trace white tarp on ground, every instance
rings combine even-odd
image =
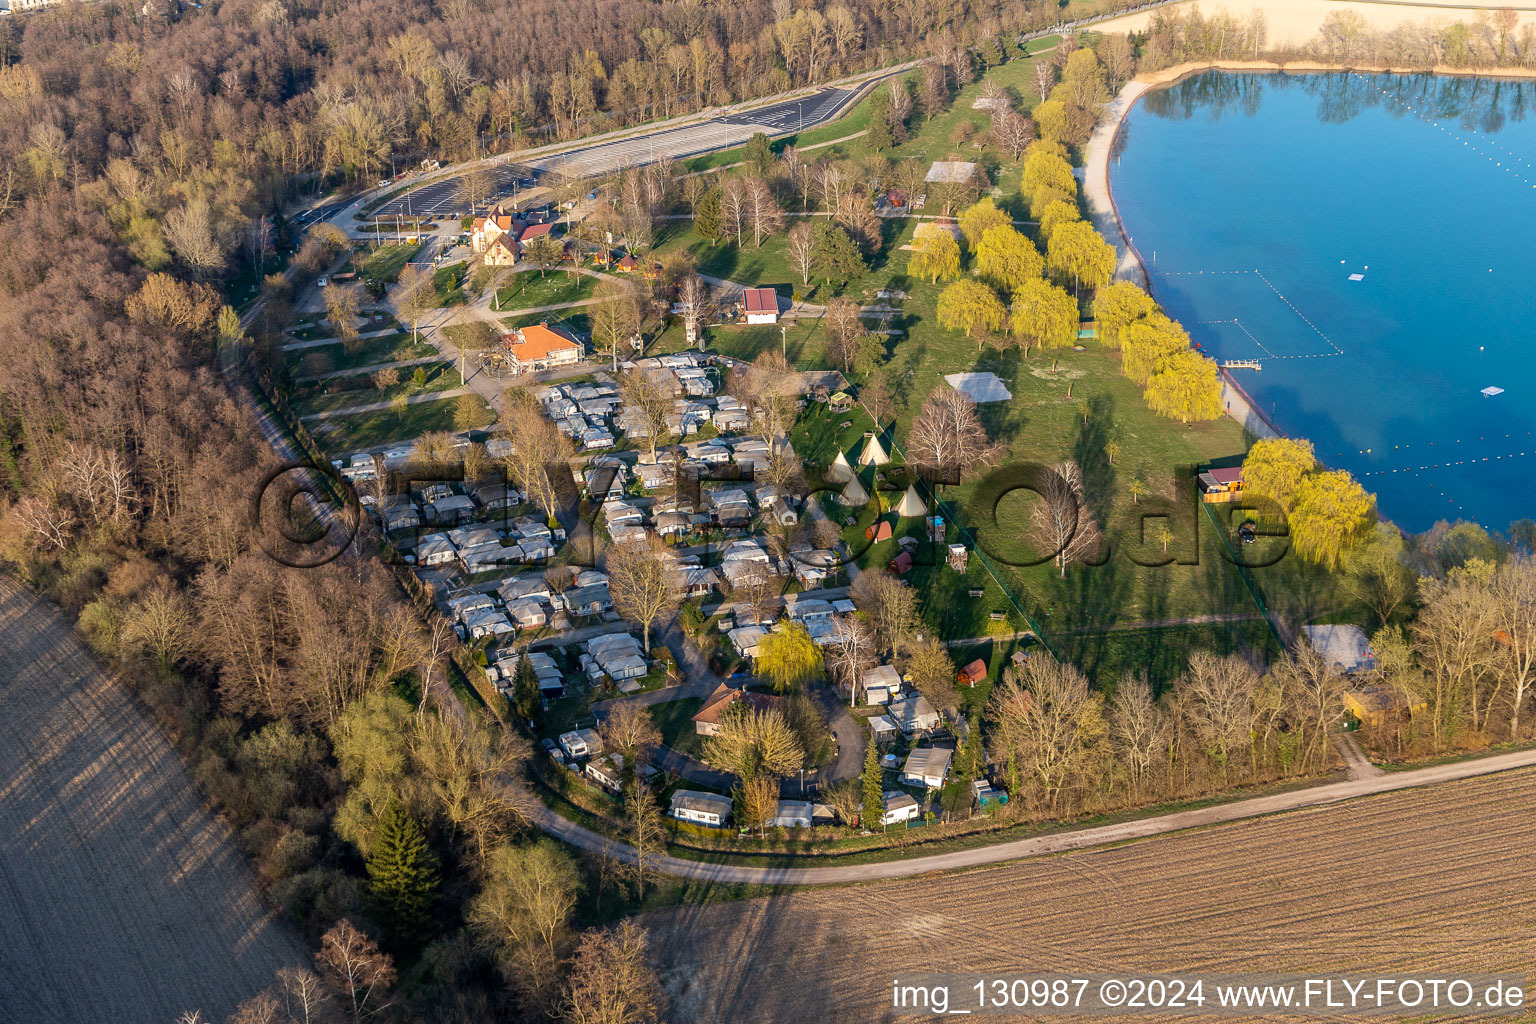
[[[946,375],[945,379],[952,387],[966,394],[978,404],[1011,400],[1013,396],[1001,379],[991,372],[975,372]]]
[[[1344,672],[1351,672],[1372,667],[1374,663],[1374,656],[1365,633],[1359,626],[1347,624],[1305,625],[1304,630],[1310,643],[1324,659]]]
[[[932,164],[925,178],[926,182],[930,184],[945,183],[964,184],[972,180],[976,173],[977,165],[971,162],[951,161],[937,161]]]

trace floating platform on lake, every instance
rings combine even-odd
[[[1504,393],[1504,389],[1496,386],[1491,386],[1481,389],[1481,394],[1486,397],[1494,397],[1503,393]]]
[[[1258,371],[1262,369],[1262,364],[1260,360],[1252,359],[1235,359],[1223,361],[1220,365],[1224,368],[1231,369],[1250,369]]]

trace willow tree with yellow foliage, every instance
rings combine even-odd
[[[1126,376],[1144,389],[1163,361],[1174,353],[1190,347],[1190,337],[1179,324],[1159,311],[1134,322],[1120,333],[1122,370]]]
[[[1108,282],[1114,273],[1118,260],[1115,249],[1090,224],[1082,220],[1057,224],[1049,237],[1046,260],[1048,267],[1065,277],[1071,277],[1076,285],[1096,288]]]
[[[1290,513],[1290,527],[1295,551],[1302,558],[1332,569],[1337,568],[1344,553],[1368,533],[1376,521],[1376,497],[1363,488],[1346,470],[1311,473],[1298,486]]]
[[[1142,288],[1129,281],[1113,281],[1098,289],[1094,295],[1092,311],[1098,327],[1098,340],[1107,347],[1117,349],[1122,346],[1125,332],[1134,323],[1160,312],[1156,302]]]
[[[990,198],[985,198],[962,211],[958,214],[958,223],[967,245],[974,252],[987,231],[992,228],[1002,226],[1011,227],[1012,221],[1009,213],[998,209]]]
[[[949,284],[939,296],[936,313],[940,325],[949,330],[961,329],[969,339],[975,330],[998,331],[1007,319],[1007,311],[996,293],[987,285],[971,280],[961,280]]]
[[[961,269],[961,254],[958,242],[949,233],[937,231],[927,235],[914,243],[915,250],[909,262],[909,272],[916,276],[928,279],[930,283],[936,283],[940,280],[948,280],[959,276]]]
[[[1041,279],[1027,281],[1014,292],[1011,316],[1011,327],[1027,358],[1030,347],[1059,348],[1073,344],[1076,338],[1078,318],[1077,302],[1063,290]]]
[[[1018,288],[1029,280],[1041,278],[1045,268],[1045,261],[1031,241],[1010,225],[998,225],[987,229],[974,249],[976,271],[983,280],[997,289],[1008,292]]]
[[[1289,511],[1293,506],[1302,483],[1317,465],[1312,443],[1302,439],[1278,438],[1258,439],[1250,449],[1243,463],[1243,482],[1245,494],[1273,500],[1284,510]]]
[[[1223,414],[1221,381],[1214,361],[1190,349],[1183,349],[1166,356],[1147,383],[1144,398],[1149,408],[1160,415],[1188,424],[1216,419]]]

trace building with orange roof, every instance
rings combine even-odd
[[[484,254],[497,239],[510,232],[514,243],[516,238],[514,216],[498,204],[484,217],[475,218],[472,223],[471,238],[471,247],[476,254]]]
[[[561,328],[553,328],[546,323],[513,329],[502,337],[502,342],[508,353],[508,362],[515,373],[531,372],[577,363],[583,354],[583,345]]]

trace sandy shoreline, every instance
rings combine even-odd
[[[1297,50],[1316,39],[1325,20],[1332,15],[1347,14],[1355,16],[1369,31],[1386,32],[1405,26],[1443,26],[1458,20],[1471,26],[1481,12],[1492,10],[1493,6],[1453,0],[1435,3],[1417,0],[1405,3],[1351,0],[1206,0],[1198,6],[1208,19],[1224,12],[1241,22],[1257,13],[1263,16],[1266,29],[1263,45],[1269,50]],[[1181,13],[1193,3],[1134,12],[1096,24],[1094,30],[1105,32],[1144,32],[1157,11]],[[1525,9],[1516,11],[1518,25],[1530,24],[1536,16],[1526,4]]]

